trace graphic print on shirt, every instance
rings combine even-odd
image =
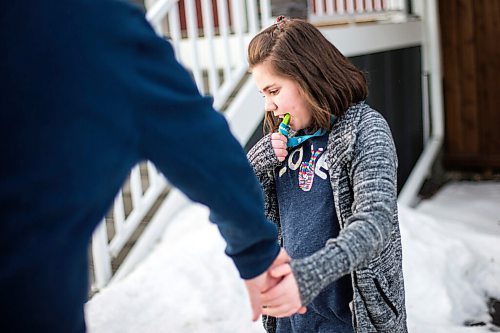
[[[323,148],[319,148],[318,150],[314,150],[314,146],[311,144],[311,157],[309,162],[302,162],[300,167],[299,174],[299,187],[304,191],[310,191],[313,183],[315,171],[316,161],[319,155],[323,152]]]
[[[324,160],[325,155],[320,155],[324,152],[324,148],[314,149],[314,145],[311,145],[311,156],[309,161],[302,161],[304,155],[303,151],[304,147],[302,146],[292,152],[291,153],[288,159],[288,168],[294,171],[299,169],[298,176],[298,184],[300,189],[307,192],[311,190],[313,184],[314,176],[318,176],[323,179],[327,178],[326,172],[328,168]],[[287,170],[287,166],[285,166],[277,172],[279,177],[283,176]],[[322,167],[325,171],[321,170]]]

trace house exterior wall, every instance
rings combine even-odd
[[[440,0],[439,4],[441,31],[444,97],[445,121],[444,164],[446,168],[462,170],[471,168],[483,170],[500,170],[500,112],[497,108],[500,104],[500,86],[498,82],[500,75],[500,43],[498,42],[500,34],[500,2],[487,0]]]

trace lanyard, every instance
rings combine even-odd
[[[289,137],[289,132],[290,126],[288,125],[290,117],[289,114],[286,114],[283,121],[280,123],[279,128],[279,132],[288,138],[287,145],[287,147],[295,147],[299,145],[310,138],[324,135],[327,131],[323,129],[318,129],[315,133],[308,135]],[[331,123],[335,122],[335,118],[332,114],[331,119]]]

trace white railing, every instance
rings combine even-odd
[[[147,17],[159,35],[165,36],[172,42],[178,58],[191,72],[201,93],[213,96],[215,109],[220,109],[224,104],[247,71],[246,54],[246,46],[249,38],[254,35],[264,26],[269,25],[270,15],[270,0],[257,1],[253,0],[159,0],[148,10]]]
[[[387,19],[389,15],[393,15],[396,13],[406,14],[407,10],[406,5],[406,0],[309,0],[309,20],[312,22],[321,23],[326,20],[328,23],[337,21],[342,23],[357,20],[368,20]]]
[[[171,43],[175,51],[177,59],[191,72],[200,92],[214,97],[214,108],[221,109],[247,72],[246,46],[252,36],[272,23],[270,0],[155,0],[148,10],[146,17],[160,36],[165,36]],[[126,275],[143,256],[154,241],[160,237],[162,228],[169,222],[154,218],[113,278],[111,263],[123,250],[140,224],[167,187],[167,182],[149,161],[141,165],[133,168],[125,186],[117,195],[111,212],[113,224],[101,223],[95,231],[92,241],[92,254],[94,269],[94,278],[93,290],[99,290],[108,284],[112,278],[117,280]],[[334,19],[346,14],[355,15],[371,12],[378,13],[386,13],[390,11],[404,11],[404,0],[371,0],[356,1],[316,0],[314,5],[309,4],[309,17],[310,21],[329,15]],[[228,109],[227,117],[233,131],[243,145],[253,132],[254,127],[250,128],[249,123],[259,124],[259,114],[260,100],[253,85],[245,83],[240,93]],[[164,219],[163,211],[179,206],[185,199],[175,197],[178,191],[174,191],[167,196],[172,201],[161,206],[157,215]],[[245,121],[235,121],[243,109],[247,108],[252,104]],[[244,99],[240,94],[249,94]]]
[[[167,183],[164,177],[159,173],[151,162],[146,162],[141,169],[140,164],[132,169],[125,186],[120,190],[115,199],[111,214],[113,222],[112,228],[114,235],[109,241],[108,228],[105,219],[103,221],[94,232],[92,242],[92,247],[95,281],[93,289],[99,289],[103,287],[108,283],[112,276],[111,263],[113,258],[117,257],[152,207],[160,195],[167,188]]]

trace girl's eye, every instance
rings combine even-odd
[[[278,91],[279,90],[273,90],[268,92],[270,93],[268,94],[273,95],[277,95]]]

